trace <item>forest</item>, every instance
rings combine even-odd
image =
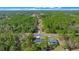
[[[40,39],[43,41],[36,43],[35,41],[36,37],[34,37],[34,34],[37,34],[37,27],[39,23],[38,22],[38,18],[40,18],[42,22],[41,24],[42,26],[42,33],[38,33],[44,35],[43,32],[44,33],[47,34],[59,35],[61,37],[58,39],[63,40],[64,40],[65,43],[64,43],[62,47],[65,49],[73,50],[75,49],[79,49],[79,11],[2,11],[4,12],[0,12],[0,51],[52,51],[50,50],[54,51],[54,49],[58,46],[60,46],[60,42],[57,44],[49,44],[51,43],[47,41],[49,41],[49,37],[45,36],[40,37]]]
[[[64,37],[65,43],[66,43],[65,47],[68,48],[72,49],[77,48],[79,48],[79,16],[78,18],[79,14],[79,13],[76,13],[79,11],[70,11],[70,14],[69,11],[65,12],[67,11],[60,12],[56,11],[58,12],[50,12],[46,13],[46,11],[44,15],[41,15],[42,20],[43,24],[42,22],[43,26],[42,30],[46,33],[58,34],[63,37]]]
[[[8,51],[13,50],[11,51],[21,50],[25,50],[27,49],[23,49],[27,47],[26,44],[27,46],[26,41],[26,40],[24,42],[24,39],[27,39],[31,40],[32,38],[31,39],[32,34],[28,35],[30,34],[28,33],[34,33],[36,28],[37,21],[36,18],[31,15],[33,13],[21,12],[1,12],[0,16],[1,14],[0,19],[0,50],[3,51]],[[28,34],[26,34],[27,32]],[[30,35],[30,39],[29,37]],[[27,42],[30,43],[28,45],[31,43]]]

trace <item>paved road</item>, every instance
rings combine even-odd
[[[49,36],[47,37],[51,36],[49,37],[58,36],[58,34],[43,34],[39,33],[41,34],[37,33],[32,34],[35,36],[33,37],[40,36]]]

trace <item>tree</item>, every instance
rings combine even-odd
[[[32,36],[34,35],[30,34],[26,37],[25,36],[25,40],[24,38],[23,41],[21,43],[21,50],[32,50],[34,37]]]

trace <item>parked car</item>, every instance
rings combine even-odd
[[[52,38],[48,40],[49,44],[59,44],[58,40],[56,39],[52,39]]]

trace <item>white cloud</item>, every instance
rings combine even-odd
[[[0,0],[0,7],[13,7],[11,6],[18,7],[23,7],[21,6],[28,7],[59,7],[72,6],[72,7],[77,6],[78,8],[79,4],[79,0]]]

